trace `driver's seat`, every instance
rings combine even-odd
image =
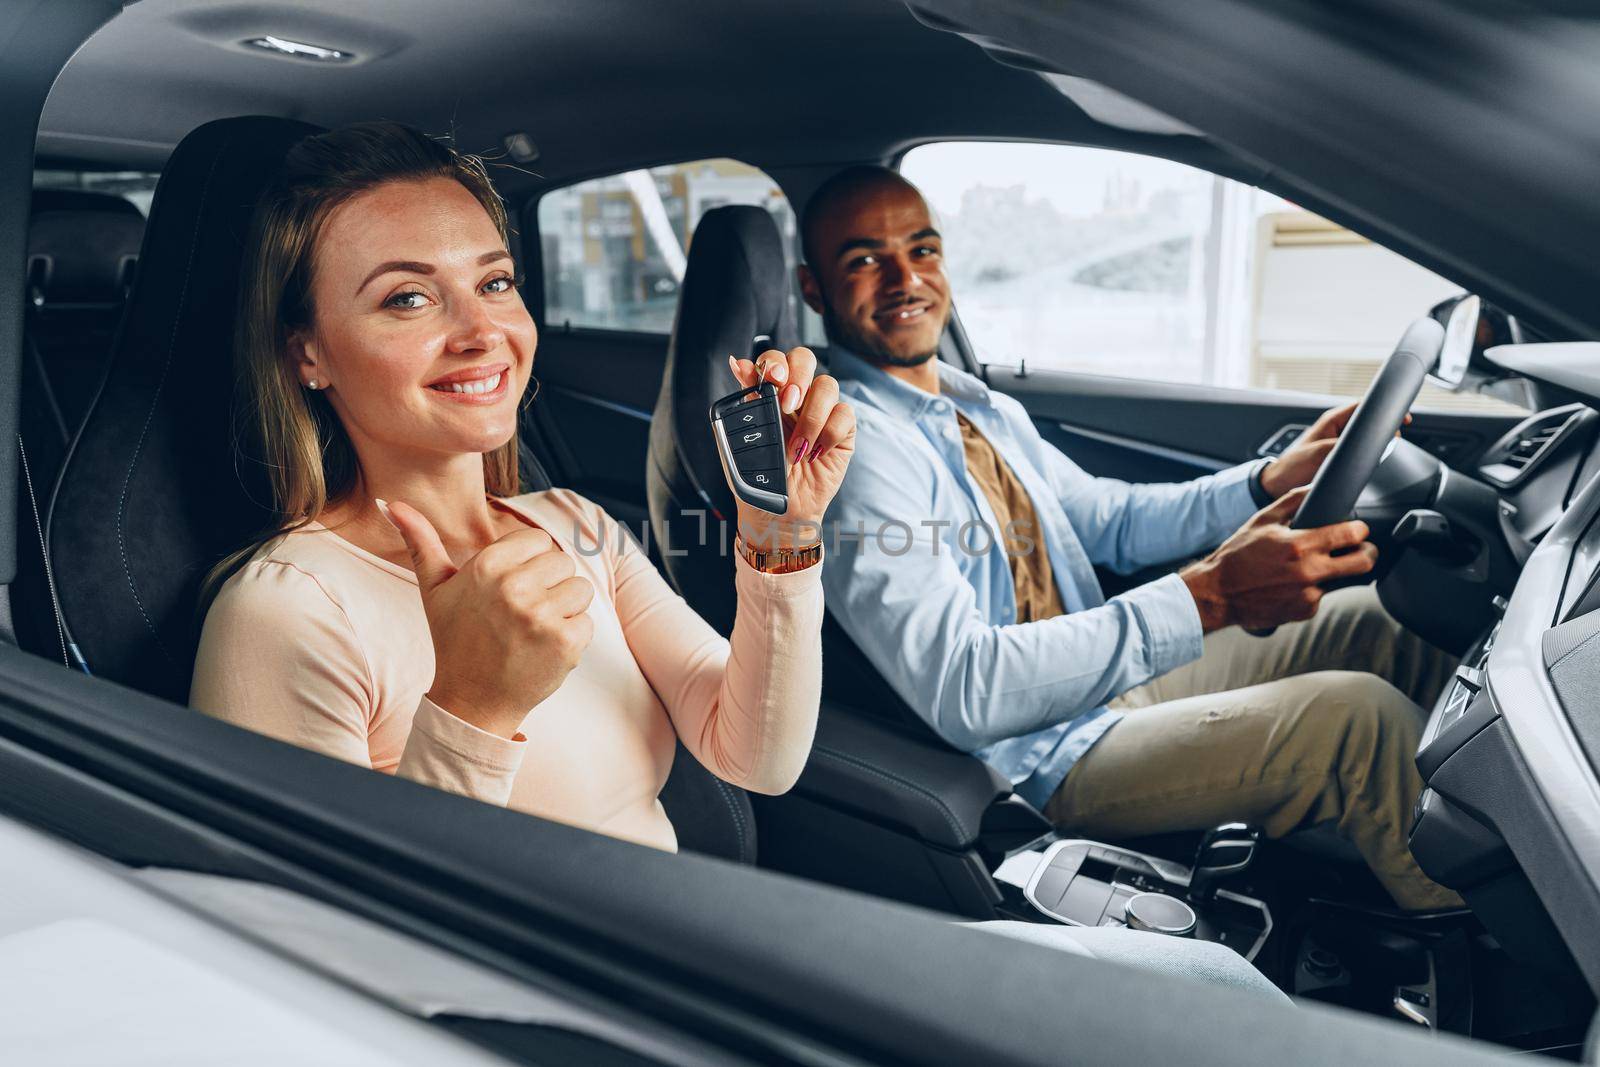
[[[187,701],[202,619],[197,612],[199,585],[210,566],[271,524],[270,491],[261,466],[239,456],[234,435],[232,341],[246,234],[257,202],[291,146],[319,128],[279,117],[248,117],[217,120],[193,130],[172,153],[155,194],[135,282],[102,386],[66,459],[45,522],[63,624],[92,673],[181,704]],[[755,853],[754,823],[746,797],[681,752],[661,798],[684,847],[750,863]],[[523,451],[522,482],[530,490],[550,487],[535,457]]]
[[[768,212],[752,206],[725,206],[708,211],[696,226],[651,429],[647,476],[650,515],[669,579],[691,606],[725,635],[731,631],[734,610],[731,532],[735,522],[735,500],[726,483],[709,431],[708,412],[711,403],[738,387],[726,364],[728,355],[753,356],[772,347],[787,351],[800,343],[790,304],[791,290],[780,233]],[[886,719],[938,742],[829,615],[824,625],[825,692],[831,699],[870,716]]]

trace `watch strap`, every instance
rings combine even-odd
[[[751,566],[762,573],[775,574],[784,574],[806,569],[821,560],[822,544],[820,540],[808,546],[789,547],[756,548],[747,544],[742,537],[736,539],[737,548]]]

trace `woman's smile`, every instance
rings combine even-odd
[[[480,405],[490,405],[498,402],[509,393],[509,364],[500,363],[458,371],[429,383],[426,388],[447,402]]]

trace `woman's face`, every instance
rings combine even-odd
[[[327,218],[313,254],[312,288],[313,322],[292,344],[295,372],[303,386],[315,379],[341,420],[364,464],[429,460],[444,455],[479,454],[497,449],[515,434],[520,399],[530,377],[537,332],[513,281],[513,261],[487,212],[463,185],[447,178],[389,183],[365,192],[340,205]]]

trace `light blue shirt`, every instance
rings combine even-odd
[[[1191,594],[1177,575],[1168,575],[1106,601],[1092,567],[1097,563],[1121,573],[1206,552],[1241,525],[1255,510],[1249,482],[1254,462],[1176,484],[1135,484],[1091,476],[1043,439],[1020,403],[950,365],[939,365],[941,395],[932,395],[893,377],[844,349],[832,347],[828,364],[857,413],[856,455],[825,520],[829,562],[823,573],[827,605],[847,633],[906,702],[948,743],[979,756],[1009,779],[1020,796],[1041,808],[1079,758],[1121,717],[1105,703],[1129,689],[1200,656],[1203,628]],[[985,436],[1022,484],[1033,504],[1066,615],[1017,625],[1014,583],[992,506],[968,475],[957,410]]]

